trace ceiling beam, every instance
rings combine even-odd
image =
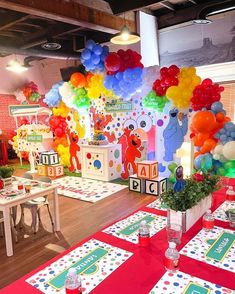
[[[160,2],[163,0],[156,0],[134,0],[136,1],[130,0],[123,1],[117,0],[108,0],[107,2],[109,3],[112,10],[114,14],[118,14],[129,11],[133,11],[140,10],[143,8],[149,8],[147,7]]]
[[[4,25],[0,26],[0,30],[4,30],[20,22],[27,20],[29,17],[28,15],[21,17],[10,22]]]
[[[61,0],[54,1],[50,1],[18,0],[0,0],[0,7],[11,10],[17,11],[23,13],[34,15],[67,23],[82,27],[113,34],[117,33],[124,24],[124,19],[98,10],[92,9],[81,4],[70,1],[66,2]],[[136,31],[135,21],[126,20],[126,23],[129,27],[131,31]],[[126,3],[131,2],[129,1],[125,1]]]
[[[213,6],[222,1],[216,0],[213,1],[207,0],[202,3],[204,4],[200,4],[186,8],[184,8],[177,10],[173,12],[170,12],[161,16],[159,16],[157,10],[155,13],[156,18],[157,16],[158,28],[160,29],[180,24],[186,22],[191,21],[199,16],[200,12],[207,7]]]

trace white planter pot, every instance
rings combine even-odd
[[[212,196],[210,195],[200,201],[197,205],[183,212],[179,211],[178,212],[170,209],[168,209],[167,216],[167,220],[168,224],[170,223],[174,223],[178,224],[182,226],[182,231],[183,233],[189,230],[196,222],[207,210],[211,208],[212,202]]]
[[[12,181],[12,177],[7,177],[9,178],[2,178],[3,182],[4,182],[4,186],[11,185]]]

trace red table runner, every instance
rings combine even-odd
[[[164,253],[168,246],[166,235],[166,229],[160,231],[151,238],[151,245],[147,248],[142,248],[137,245],[105,233],[99,232],[84,240],[64,252],[13,283],[2,290],[1,293],[7,294],[18,293],[30,294],[33,293],[41,293],[40,291],[28,284],[25,280],[68,253],[69,252],[92,238],[102,241],[109,244],[134,253],[127,261],[118,268],[108,277],[95,288],[91,293],[105,294],[136,293],[148,293],[159,280],[165,272],[163,261]],[[180,264],[180,270],[186,273],[211,282],[211,283],[218,284],[231,289],[235,289],[235,274],[230,272],[191,258],[181,255]],[[180,251],[201,229],[201,218],[188,232],[183,235],[181,244],[177,247]],[[225,188],[213,193],[213,201],[212,212],[225,201]],[[161,215],[166,215],[166,212],[150,208],[144,206],[141,210]],[[228,223],[216,220],[215,225],[218,226],[231,229]],[[230,179],[229,184],[235,186],[235,179]]]

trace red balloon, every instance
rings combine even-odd
[[[106,57],[105,62],[105,66],[108,71],[115,72],[119,70],[121,64],[121,60],[119,55],[117,53],[113,52],[111,53]]]
[[[180,70],[176,65],[171,65],[168,70],[168,74],[172,76],[175,76],[179,74]]]

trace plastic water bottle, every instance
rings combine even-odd
[[[207,231],[209,231],[213,229],[214,227],[214,217],[212,213],[211,214],[211,210],[207,210],[203,217],[202,224],[203,228]]]
[[[78,277],[76,268],[70,268],[68,271],[68,273],[65,282],[65,293],[68,294],[80,294],[82,293],[81,280],[79,276]]]
[[[234,191],[232,186],[229,186],[226,192],[226,200],[231,201],[235,201],[235,191]]]
[[[179,263],[180,255],[177,249],[176,248],[176,244],[173,242],[169,242],[169,248],[167,249],[165,253],[164,264],[166,270],[173,273],[173,272],[177,271],[179,267]]]
[[[139,228],[139,246],[143,246],[144,247],[149,245],[150,243],[150,234],[149,229],[147,225],[147,222],[145,221],[141,221]]]

